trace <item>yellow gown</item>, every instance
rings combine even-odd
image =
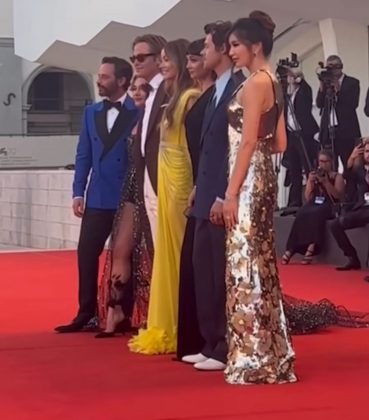
[[[158,170],[158,222],[149,303],[147,328],[139,331],[138,335],[132,338],[128,344],[131,351],[144,354],[162,354],[175,352],[177,340],[178,301],[180,257],[186,222],[184,214],[188,198],[193,186],[191,163],[187,145],[184,122],[190,100],[194,100],[200,95],[200,91],[196,89],[188,89],[181,96],[174,111],[173,125],[168,126],[168,122],[164,119],[161,125],[161,140],[159,149]]]

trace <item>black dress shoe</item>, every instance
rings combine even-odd
[[[88,323],[88,321],[87,320],[83,320],[75,319],[70,324],[64,325],[59,326],[55,328],[55,331],[59,333],[72,333],[81,331]]]
[[[360,262],[356,256],[356,258],[350,257],[348,261],[345,265],[340,267],[336,267],[336,270],[339,271],[343,271],[358,270],[362,267],[361,266]]]

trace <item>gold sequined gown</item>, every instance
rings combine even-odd
[[[273,167],[271,147],[278,119],[283,109],[283,96],[280,86],[273,76],[268,73],[272,81],[276,100],[274,106],[261,117],[257,147],[252,157],[249,169],[240,191],[239,200],[238,223],[233,230],[228,233],[226,250],[227,256],[226,284],[227,296],[227,334],[229,350],[225,378],[228,383],[237,384],[295,382],[294,365],[295,354],[292,347],[283,306],[275,252],[273,225],[273,213],[275,206],[277,190],[277,181]],[[229,168],[232,173],[241,140],[243,120],[243,109],[234,96],[229,107],[229,139],[230,145]]]

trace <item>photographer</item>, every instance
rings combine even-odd
[[[323,246],[326,221],[332,217],[334,204],[341,200],[344,194],[345,185],[343,176],[333,171],[333,157],[330,151],[321,151],[318,156],[319,168],[315,171],[310,172],[305,191],[306,204],[298,211],[289,236],[287,242],[286,251],[282,258],[282,264],[287,265],[295,253],[300,253],[304,255],[302,264],[307,265],[312,262],[312,257],[320,252]]]
[[[353,149],[347,163],[347,178],[355,183],[357,187],[357,199],[355,204],[352,209],[343,216],[341,216],[332,222],[331,229],[332,233],[336,240],[338,245],[348,259],[348,263],[341,267],[337,267],[337,270],[344,271],[359,269],[361,266],[355,249],[349,240],[345,232],[347,230],[359,227],[363,227],[369,223],[369,139],[367,139]]]
[[[312,163],[315,159],[318,151],[318,144],[314,139],[314,135],[319,132],[319,127],[312,114],[313,97],[311,88],[305,80],[302,72],[294,69],[289,69],[287,80],[288,84],[287,93],[287,104],[285,107],[288,139],[287,150],[284,157],[284,164],[288,168],[291,185],[288,201],[288,207],[302,207],[302,171],[304,170],[306,175],[310,172]]]
[[[356,111],[359,103],[360,89],[360,85],[357,79],[347,76],[343,72],[343,64],[341,58],[335,55],[331,55],[327,60],[325,70],[320,72],[319,77],[321,81],[315,104],[321,109],[321,126],[320,139],[321,143],[324,148],[329,148],[333,146],[333,151],[335,159],[335,168],[338,169],[338,157],[340,157],[343,165],[345,168],[352,150],[355,144],[355,140],[361,136],[359,123]],[[334,142],[332,146],[329,131],[329,127],[333,127]],[[333,102],[333,107],[327,106],[330,96]]]

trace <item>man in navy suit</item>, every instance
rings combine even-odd
[[[73,211],[76,217],[82,218],[78,250],[79,292],[79,309],[77,315],[71,324],[60,326],[55,329],[60,333],[75,332],[82,330],[96,316],[97,294],[97,286],[99,266],[99,258],[112,229],[113,219],[119,203],[120,192],[126,173],[128,161],[127,139],[138,120],[138,110],[127,93],[132,77],[132,67],[127,61],[116,57],[104,57],[99,69],[97,85],[100,97],[105,97],[104,101],[86,107],[84,112],[83,123],[76,154],[75,171],[73,186]]]
[[[227,35],[231,27],[231,22],[218,22],[220,23],[206,25],[205,30],[207,35],[205,40],[204,57],[205,66],[215,72],[217,76],[212,94],[203,120],[200,156],[195,189],[189,201],[194,200],[192,215],[196,218],[196,222],[193,253],[193,261],[196,301],[200,332],[205,344],[200,353],[183,357],[182,361],[194,364],[195,368],[201,370],[224,370],[227,355],[225,301],[225,231],[223,219],[223,202],[228,181],[228,123],[227,110],[228,104],[236,87],[236,82],[232,74],[232,63],[228,55],[227,40]]]

